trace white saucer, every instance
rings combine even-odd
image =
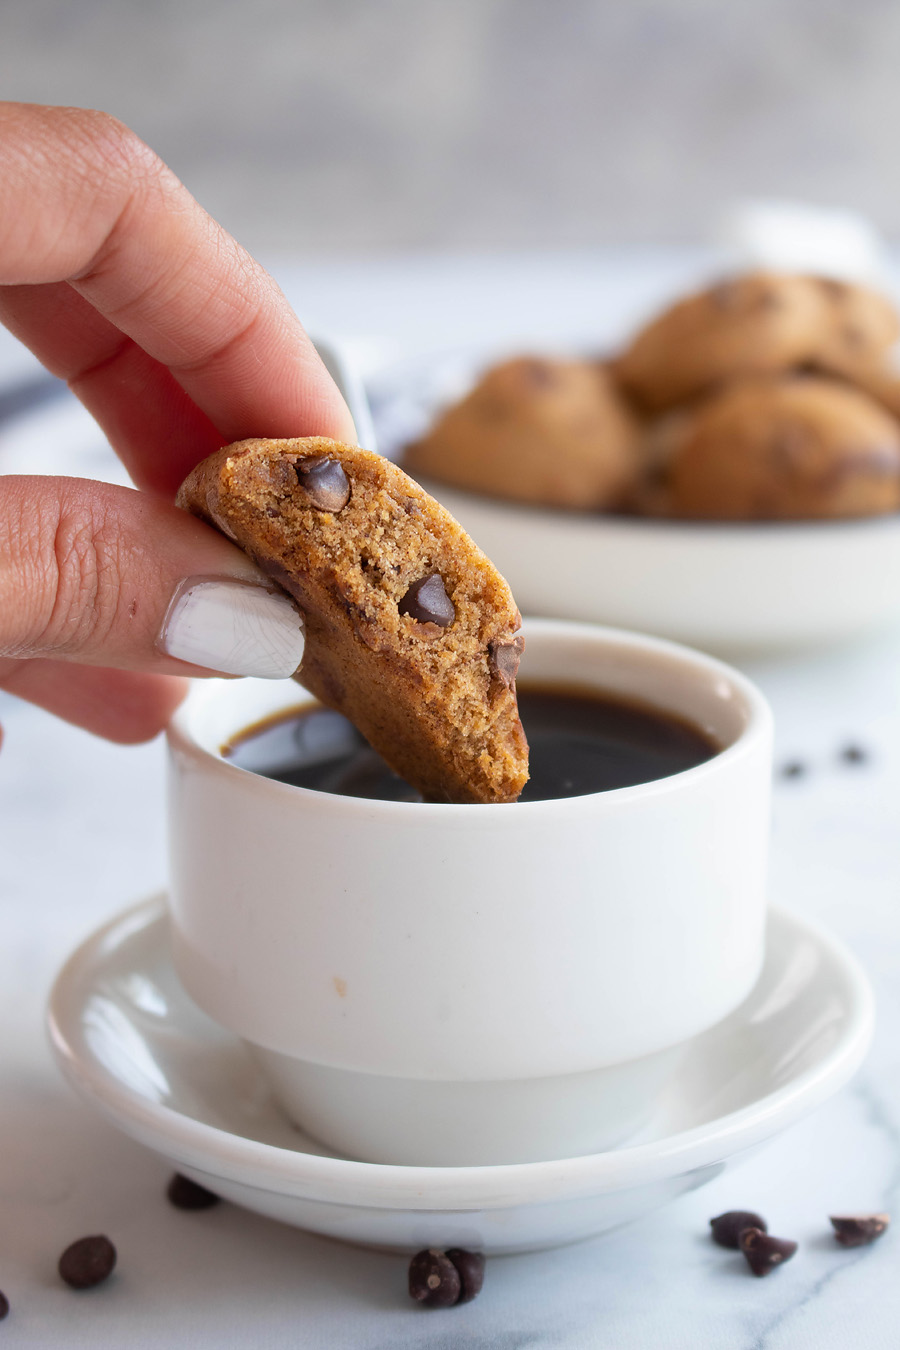
[[[864,973],[839,943],[792,914],[771,912],[765,968],[755,991],[735,1014],[690,1045],[668,1096],[639,1140],[609,1152],[558,1161],[474,1168],[397,1167],[362,1163],[335,1156],[299,1133],[274,1106],[265,1083],[242,1043],[206,1017],[183,993],[170,966],[164,899],[158,896],[117,917],[76,949],[56,980],[49,1007],[50,1036],[59,1063],[74,1086],[116,1125],[222,1196],[265,1215],[326,1235],[366,1244],[408,1250],[427,1245],[460,1245],[498,1252],[538,1249],[576,1241],[631,1219],[715,1177],[731,1161],[773,1136],[835,1092],[859,1066],[869,1043],[873,1020],[873,999]]]

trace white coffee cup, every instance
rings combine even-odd
[[[363,800],[293,787],[234,766],[221,749],[239,731],[269,715],[311,701],[297,684],[246,680],[199,682],[170,725],[171,906],[174,962],[184,986],[203,1010],[251,1045],[287,1113],[322,1142],[360,1160],[405,1164],[474,1165],[572,1156],[609,1147],[643,1125],[685,1042],[729,1014],[752,989],[763,961],[772,720],[763,696],[744,676],[706,655],[650,637],[575,623],[529,620],[519,682],[588,687],[685,717],[708,732],[722,749],[704,764],[654,782],[578,797],[503,805],[457,805]]]

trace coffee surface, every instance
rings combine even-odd
[[[519,710],[530,747],[530,778],[519,800],[532,801],[583,795],[650,782],[689,769],[713,757],[721,749],[710,736],[688,721],[652,708],[583,689],[524,685],[518,688]],[[418,794],[386,765],[350,722],[340,714],[316,704],[307,704],[245,729],[223,747],[223,755],[240,767],[292,785],[340,795],[395,801],[420,801]]]

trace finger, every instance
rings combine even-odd
[[[163,674],[207,673],[252,674],[272,678],[289,676],[299,665],[303,649],[302,621],[285,594],[275,591],[245,555],[215,531],[169,503],[131,489],[73,479],[0,476],[0,656],[21,659],[40,657]]]
[[[187,691],[188,682],[170,677],[120,670],[81,666],[68,661],[39,660],[0,661],[0,687],[74,724],[117,743],[132,744],[152,739],[162,730]]]
[[[15,286],[67,281],[110,323],[173,372],[179,383],[228,441],[248,435],[323,434],[353,440],[352,423],[343,401],[276,283],[199,206],[171,171],[130,131],[108,115],[89,111],[0,104],[0,192],[5,208],[0,219],[0,282]],[[103,361],[113,370],[117,358],[106,350],[82,350],[59,374],[76,383]]]
[[[65,282],[36,286],[0,287],[0,320],[55,373],[72,368],[82,350],[91,350],[99,362],[91,372],[74,383],[79,398],[92,413],[138,486],[171,496],[195,463],[221,446],[223,437],[183,390],[169,370],[118,331]]]

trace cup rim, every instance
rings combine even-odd
[[[762,737],[771,736],[772,714],[768,702],[757,686],[739,670],[704,652],[670,640],[615,627],[576,621],[526,617],[523,621],[524,633],[575,639],[588,636],[637,651],[678,659],[728,682],[743,700],[747,720],[733,741],[703,763],[649,782],[576,796],[510,803],[459,803],[403,802],[345,796],[281,782],[236,765],[204,747],[191,731],[190,722],[197,701],[208,694],[209,680],[194,680],[188,696],[175,711],[165,732],[169,749],[191,757],[210,771],[233,781],[236,774],[255,782],[254,792],[282,800],[314,801],[336,811],[393,816],[422,815],[451,821],[461,812],[469,824],[491,812],[492,828],[503,818],[495,813],[506,812],[521,821],[521,810],[544,815],[573,813],[588,808],[594,814],[600,801],[615,805],[633,798],[646,798],[681,789],[687,781],[696,781],[749,754]],[[518,809],[513,814],[507,811],[512,804]]]

